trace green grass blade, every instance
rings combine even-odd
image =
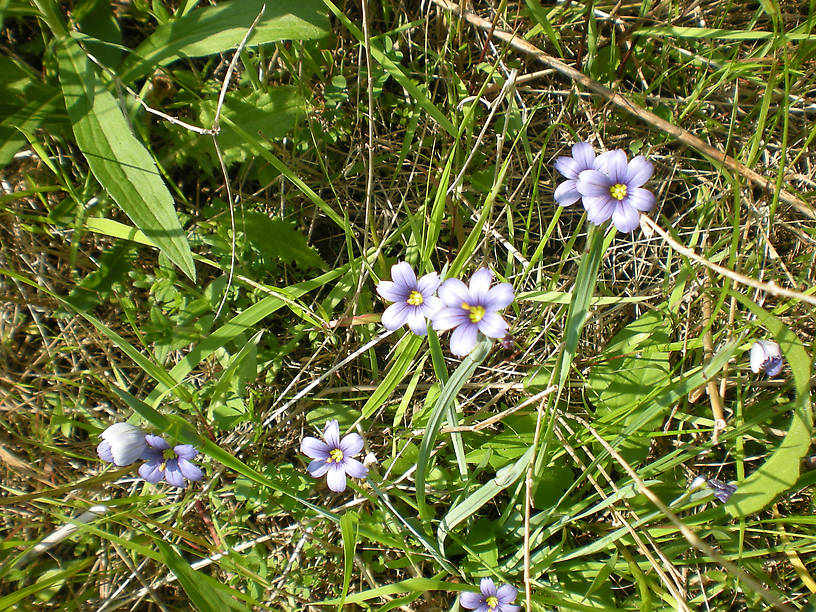
[[[492,340],[488,338],[483,338],[472,352],[464,358],[442,389],[431,414],[420,446],[416,474],[416,490],[417,500],[420,517],[426,522],[430,520],[431,514],[425,503],[425,480],[431,465],[431,455],[441,424],[443,416],[447,413],[447,407],[454,402],[457,394],[478,366],[487,356],[492,345]]]
[[[224,612],[228,610],[236,612],[246,612],[250,609],[233,598],[240,596],[237,592],[207,575],[196,571],[168,544],[158,539],[155,542],[167,567],[176,577],[187,595],[200,612]]]
[[[354,555],[357,539],[357,530],[358,518],[356,513],[350,511],[343,515],[340,520],[341,533],[342,537],[344,556],[344,569],[343,586],[341,596],[341,601],[338,605],[338,612],[341,612],[345,602],[349,587],[353,568]]]
[[[409,332],[404,335],[394,352],[394,357],[388,370],[382,381],[364,404],[361,410],[361,419],[367,419],[381,406],[407,374],[414,358],[422,345],[422,338]]]

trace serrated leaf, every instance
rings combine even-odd
[[[195,270],[188,242],[174,210],[172,198],[152,158],[144,146],[133,134],[114,97],[106,90],[93,65],[75,41],[65,38],[57,46],[60,78],[66,105],[78,146],[85,157],[94,176],[139,229],[157,245],[163,253],[191,279],[195,280]]]
[[[314,248],[307,245],[305,236],[289,223],[277,217],[271,218],[262,213],[250,212],[245,214],[245,222],[243,228],[250,243],[267,258],[296,264],[302,268],[326,268],[325,264]]]
[[[321,38],[328,34],[328,18],[321,0],[277,0],[273,3],[262,0],[233,0],[194,10],[180,18],[159,26],[125,61],[121,77],[123,81],[129,82],[147,74],[158,66],[164,66],[179,58],[198,57],[222,53],[237,48],[261,9],[265,4],[264,14],[246,45],[251,46],[286,40],[309,40]]]

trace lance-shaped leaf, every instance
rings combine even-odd
[[[247,42],[248,46],[270,43],[285,40],[306,40],[322,38],[328,34],[328,19],[323,2],[319,0],[232,0],[217,5],[198,8],[179,18],[159,26],[125,61],[121,73],[122,80],[128,82],[140,78],[158,66],[163,66],[179,58],[208,56],[236,49],[263,6],[264,14]]]
[[[155,162],[144,146],[133,134],[113,95],[106,90],[93,65],[75,41],[65,38],[59,44],[57,52],[60,78],[66,106],[77,143],[94,176],[113,199],[143,233],[149,238],[190,278],[195,280],[195,270],[188,242],[174,210],[172,197],[159,173]]]

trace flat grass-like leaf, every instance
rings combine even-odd
[[[250,609],[234,598],[241,596],[238,592],[207,575],[196,571],[171,547],[163,541],[157,539],[156,544],[168,568],[176,577],[192,603],[201,612],[224,612],[228,610],[239,612],[245,612]]]
[[[236,49],[265,4],[264,15],[255,28],[247,43],[248,47],[285,40],[309,40],[322,38],[328,34],[328,20],[323,3],[319,0],[234,0],[213,5],[196,9],[174,21],[159,26],[124,62],[121,77],[125,83],[140,78],[159,66],[164,66],[179,58],[197,57],[217,54]]]
[[[343,586],[341,596],[341,601],[338,605],[338,611],[342,611],[343,605],[349,589],[357,540],[357,531],[358,517],[355,512],[350,511],[341,516],[340,523],[343,544],[344,558],[344,571]]]
[[[461,388],[488,354],[492,345],[492,340],[484,337],[477,345],[470,354],[466,356],[445,384],[434,406],[421,443],[417,464],[416,479],[417,502],[420,515],[424,521],[429,521],[431,514],[425,503],[425,483],[427,474],[431,466],[431,455],[441,424],[443,416],[447,413],[448,405],[453,403]]]
[[[155,163],[145,147],[133,134],[116,100],[105,88],[92,63],[75,41],[65,37],[58,45],[59,72],[67,110],[79,148],[85,157],[94,176],[119,206],[145,235],[155,242],[162,252],[191,279],[195,281],[195,270],[188,242],[174,210],[172,197],[160,175]]]
[[[791,370],[796,397],[790,404],[793,414],[790,426],[783,440],[761,467],[740,483],[738,489],[724,506],[725,510],[733,516],[740,517],[758,512],[771,502],[775,497],[793,486],[799,477],[801,460],[807,453],[810,447],[813,427],[813,414],[810,397],[811,358],[806,352],[799,338],[780,320],[738,292],[732,291],[732,295],[755,314],[764,327],[775,337]]]

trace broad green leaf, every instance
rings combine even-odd
[[[664,348],[669,341],[670,324],[664,308],[647,312],[618,332],[603,351],[600,362],[593,367],[588,378],[590,396],[596,405],[596,416],[603,418],[641,403],[645,396],[653,389],[665,386],[670,380],[669,355]],[[626,460],[634,464],[645,458],[650,446],[650,438],[634,437],[628,438],[619,449]],[[663,414],[657,413],[644,426],[647,432],[662,420]],[[622,422],[624,426],[631,422],[637,415],[636,409]],[[613,426],[609,433],[617,433],[618,427]]]
[[[248,612],[249,608],[238,601],[235,597],[243,597],[240,593],[234,590],[210,576],[194,570],[171,546],[157,538],[156,544],[168,569],[175,575],[179,583],[189,597],[191,602],[201,612],[224,612],[228,610],[238,612]]]
[[[76,42],[65,37],[57,47],[60,77],[68,113],[79,148],[85,157],[94,176],[119,206],[145,235],[156,243],[163,253],[191,279],[195,281],[195,270],[188,242],[174,210],[172,197],[163,181],[154,161],[144,146],[134,136],[116,100],[105,88],[93,65]]]
[[[764,327],[775,337],[791,370],[796,397],[790,404],[793,414],[790,426],[784,438],[768,459],[758,469],[742,482],[724,507],[731,516],[740,517],[758,512],[771,502],[776,496],[792,487],[799,477],[801,460],[807,454],[810,447],[813,427],[813,414],[810,396],[811,359],[796,334],[783,322],[737,291],[731,291],[732,295],[755,314]]]
[[[218,54],[237,48],[265,4],[264,14],[247,42],[248,47],[285,40],[310,40],[322,38],[328,34],[328,18],[320,0],[233,0],[196,9],[177,19],[158,27],[124,62],[121,74],[122,81],[130,82],[147,74],[157,67],[166,65],[177,59]]]
[[[113,14],[113,4],[108,0],[87,0],[77,4],[72,12],[73,19],[77,21],[82,32],[96,39],[87,41],[85,45],[89,53],[106,66],[113,69],[119,65],[122,59],[123,51],[121,47],[122,35],[118,22]]]
[[[245,139],[229,124],[234,123],[247,133],[258,135],[264,139],[277,140],[290,133],[300,119],[304,116],[306,108],[303,97],[294,87],[280,86],[264,91],[259,90],[230,92],[226,95],[221,114],[230,122],[225,122],[217,138],[226,164],[232,164],[246,161],[254,156],[247,146]],[[179,155],[185,159],[196,158],[204,162],[209,161],[214,169],[220,172],[220,167],[211,138],[203,138],[199,135],[191,132],[182,132],[180,138]],[[211,126],[214,120],[217,100],[208,99],[194,106],[194,110],[198,115],[198,125]],[[205,154],[208,158],[202,159]]]
[[[278,217],[271,218],[265,214],[257,212],[249,212],[244,215],[244,222],[242,226],[248,240],[254,248],[270,260],[274,260],[297,264],[301,269],[318,268],[326,268],[325,264],[315,249],[307,245],[306,237],[288,222]]]
[[[0,168],[8,164],[27,141],[25,136],[20,130],[31,133],[47,120],[50,129],[66,121],[62,99],[62,95],[58,88],[45,85],[27,65],[5,56],[0,56],[0,87],[5,93],[0,102]]]

